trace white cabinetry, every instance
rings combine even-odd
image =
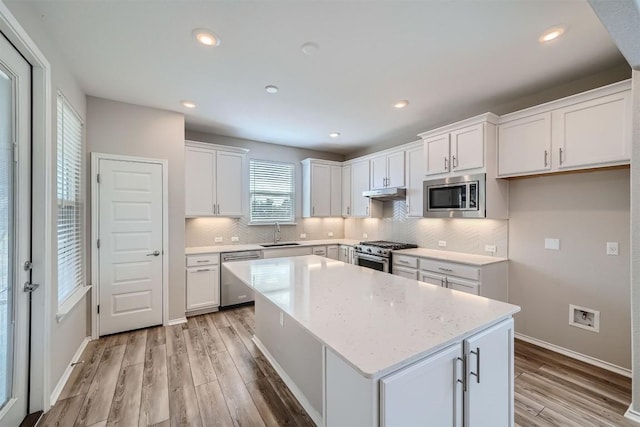
[[[344,245],[340,245],[339,252],[339,260],[346,263],[353,264],[354,264],[354,248],[351,246]]]
[[[327,252],[326,257],[331,259],[338,260],[339,260],[340,257],[339,252],[339,245],[328,245],[326,250]]]
[[[351,212],[352,217],[382,217],[382,207],[381,202],[373,200],[363,196],[362,193],[369,190],[370,180],[369,174],[370,170],[368,160],[362,160],[351,164],[351,187],[352,191]]]
[[[501,117],[498,129],[498,176],[505,177],[528,175],[569,170],[575,170],[629,164],[631,148],[632,114],[630,81],[624,81]]]
[[[303,169],[302,203],[303,211],[303,217],[322,217],[341,216],[342,182],[342,172],[340,163],[313,159],[306,159],[302,161]]]
[[[312,249],[312,254],[324,257],[327,257],[327,247],[325,246],[314,246]]]
[[[351,214],[352,199],[351,172],[351,165],[343,165],[342,168],[342,198],[341,215],[344,217],[349,217]]]
[[[248,150],[191,141],[185,141],[185,213],[187,217],[210,216],[218,216],[239,217],[243,215],[244,161],[245,154]]]
[[[291,247],[277,248],[263,249],[263,258],[265,259],[287,257],[310,255],[313,254],[312,247],[308,246],[301,247]]]
[[[205,309],[217,308],[220,304],[220,289],[219,280],[220,276],[219,263],[219,255],[215,254],[207,255],[190,255],[186,257],[186,312],[199,311]]]
[[[418,420],[429,420],[429,425],[456,426],[472,426],[506,426],[513,425],[514,378],[513,373],[513,319],[508,319],[422,360],[382,379],[380,388],[381,426],[396,426],[413,425]]]
[[[405,151],[398,151],[376,157],[370,160],[370,189],[380,189],[390,187],[404,187],[405,183]]]
[[[405,154],[406,158],[406,202],[407,216],[412,217],[423,217],[423,192],[424,170],[424,147],[422,143],[419,144],[407,149]]]

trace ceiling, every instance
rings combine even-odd
[[[343,1],[275,0],[247,1],[174,1],[148,0],[68,1],[29,1],[87,95],[185,113],[187,129],[346,154],[377,144],[395,145],[416,140],[416,134],[436,126],[478,114],[507,102],[621,64],[622,56],[585,0],[372,1],[362,0]],[[198,45],[192,35],[193,28],[209,28],[221,37],[221,44],[214,48]],[[564,36],[544,46],[537,41],[544,29],[561,24],[567,27]],[[313,55],[305,55],[300,47],[310,41],[320,47]],[[406,98],[411,104],[402,110],[393,108],[393,103]],[[190,110],[180,105],[181,100],[193,100],[198,108]],[[265,92],[265,85],[277,85],[280,90],[275,95]],[[339,131],[341,136],[332,140],[328,134]]]

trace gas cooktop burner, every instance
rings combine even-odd
[[[417,245],[413,244],[402,243],[386,241],[365,241],[360,243],[360,245],[365,246],[377,247],[380,248],[394,250],[406,249],[417,248]]]

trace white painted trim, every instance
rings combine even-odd
[[[258,338],[254,335],[252,339],[253,341],[278,374],[307,413],[317,426],[321,426],[325,425],[322,415],[315,410],[306,397],[291,378],[287,374],[281,366],[277,362]]]
[[[79,361],[82,355],[88,344],[91,340],[90,337],[85,337],[73,356],[71,360],[57,384],[51,393],[50,400],[50,405],[55,405],[63,389],[67,382],[70,377],[74,367],[73,364]]]
[[[632,405],[630,405],[624,415],[626,418],[638,423],[640,423],[640,413],[632,409]]]
[[[32,66],[32,157],[32,214],[33,218],[32,241],[38,241],[39,245],[32,245],[32,281],[42,285],[32,296],[32,311],[31,358],[30,411],[49,410],[50,384],[50,335],[51,313],[51,280],[53,276],[52,240],[54,221],[52,214],[52,190],[51,161],[52,157],[51,96],[51,66],[45,56],[5,5],[0,0],[0,30]]]
[[[243,148],[234,146],[220,145],[216,144],[189,140],[185,140],[185,146],[210,150],[217,150],[222,151],[233,152],[241,154],[246,154],[251,150]]]
[[[169,200],[168,193],[168,160],[142,157],[128,156],[91,152],[91,205],[92,209],[91,218],[91,250],[92,304],[91,308],[92,330],[92,337],[96,340],[99,336],[99,317],[96,309],[99,304],[99,270],[97,242],[98,236],[97,224],[99,224],[98,189],[97,177],[99,160],[111,160],[158,164],[162,167],[163,196],[162,194],[163,228],[162,246],[163,258],[162,321],[163,325],[168,325],[169,319],[168,287],[169,277],[169,263],[168,259],[169,249],[169,230],[168,207]]]
[[[561,354],[574,359],[590,364],[626,377],[631,378],[632,374],[631,369],[624,368],[602,360],[568,349],[531,337],[515,332],[515,338]]]
[[[86,293],[90,291],[92,287],[91,285],[88,285],[77,288],[71,295],[63,304],[59,306],[58,311],[56,315],[56,319],[58,323],[62,322],[62,321],[75,307],[79,302],[83,300]]]
[[[168,326],[172,326],[187,323],[187,318],[185,317],[180,317],[182,318],[172,319],[167,321],[166,324]]]

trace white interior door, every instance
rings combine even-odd
[[[24,284],[30,281],[30,272],[22,266],[30,259],[31,244],[30,225],[31,213],[30,209],[31,187],[30,171],[31,127],[31,67],[0,33],[0,425],[5,426],[19,425],[27,413],[28,391],[28,361],[29,315],[28,294],[23,291]]]
[[[99,336],[155,325],[162,324],[163,290],[163,165],[158,163],[104,159],[98,161],[99,184],[98,189],[98,198],[99,278]]]

